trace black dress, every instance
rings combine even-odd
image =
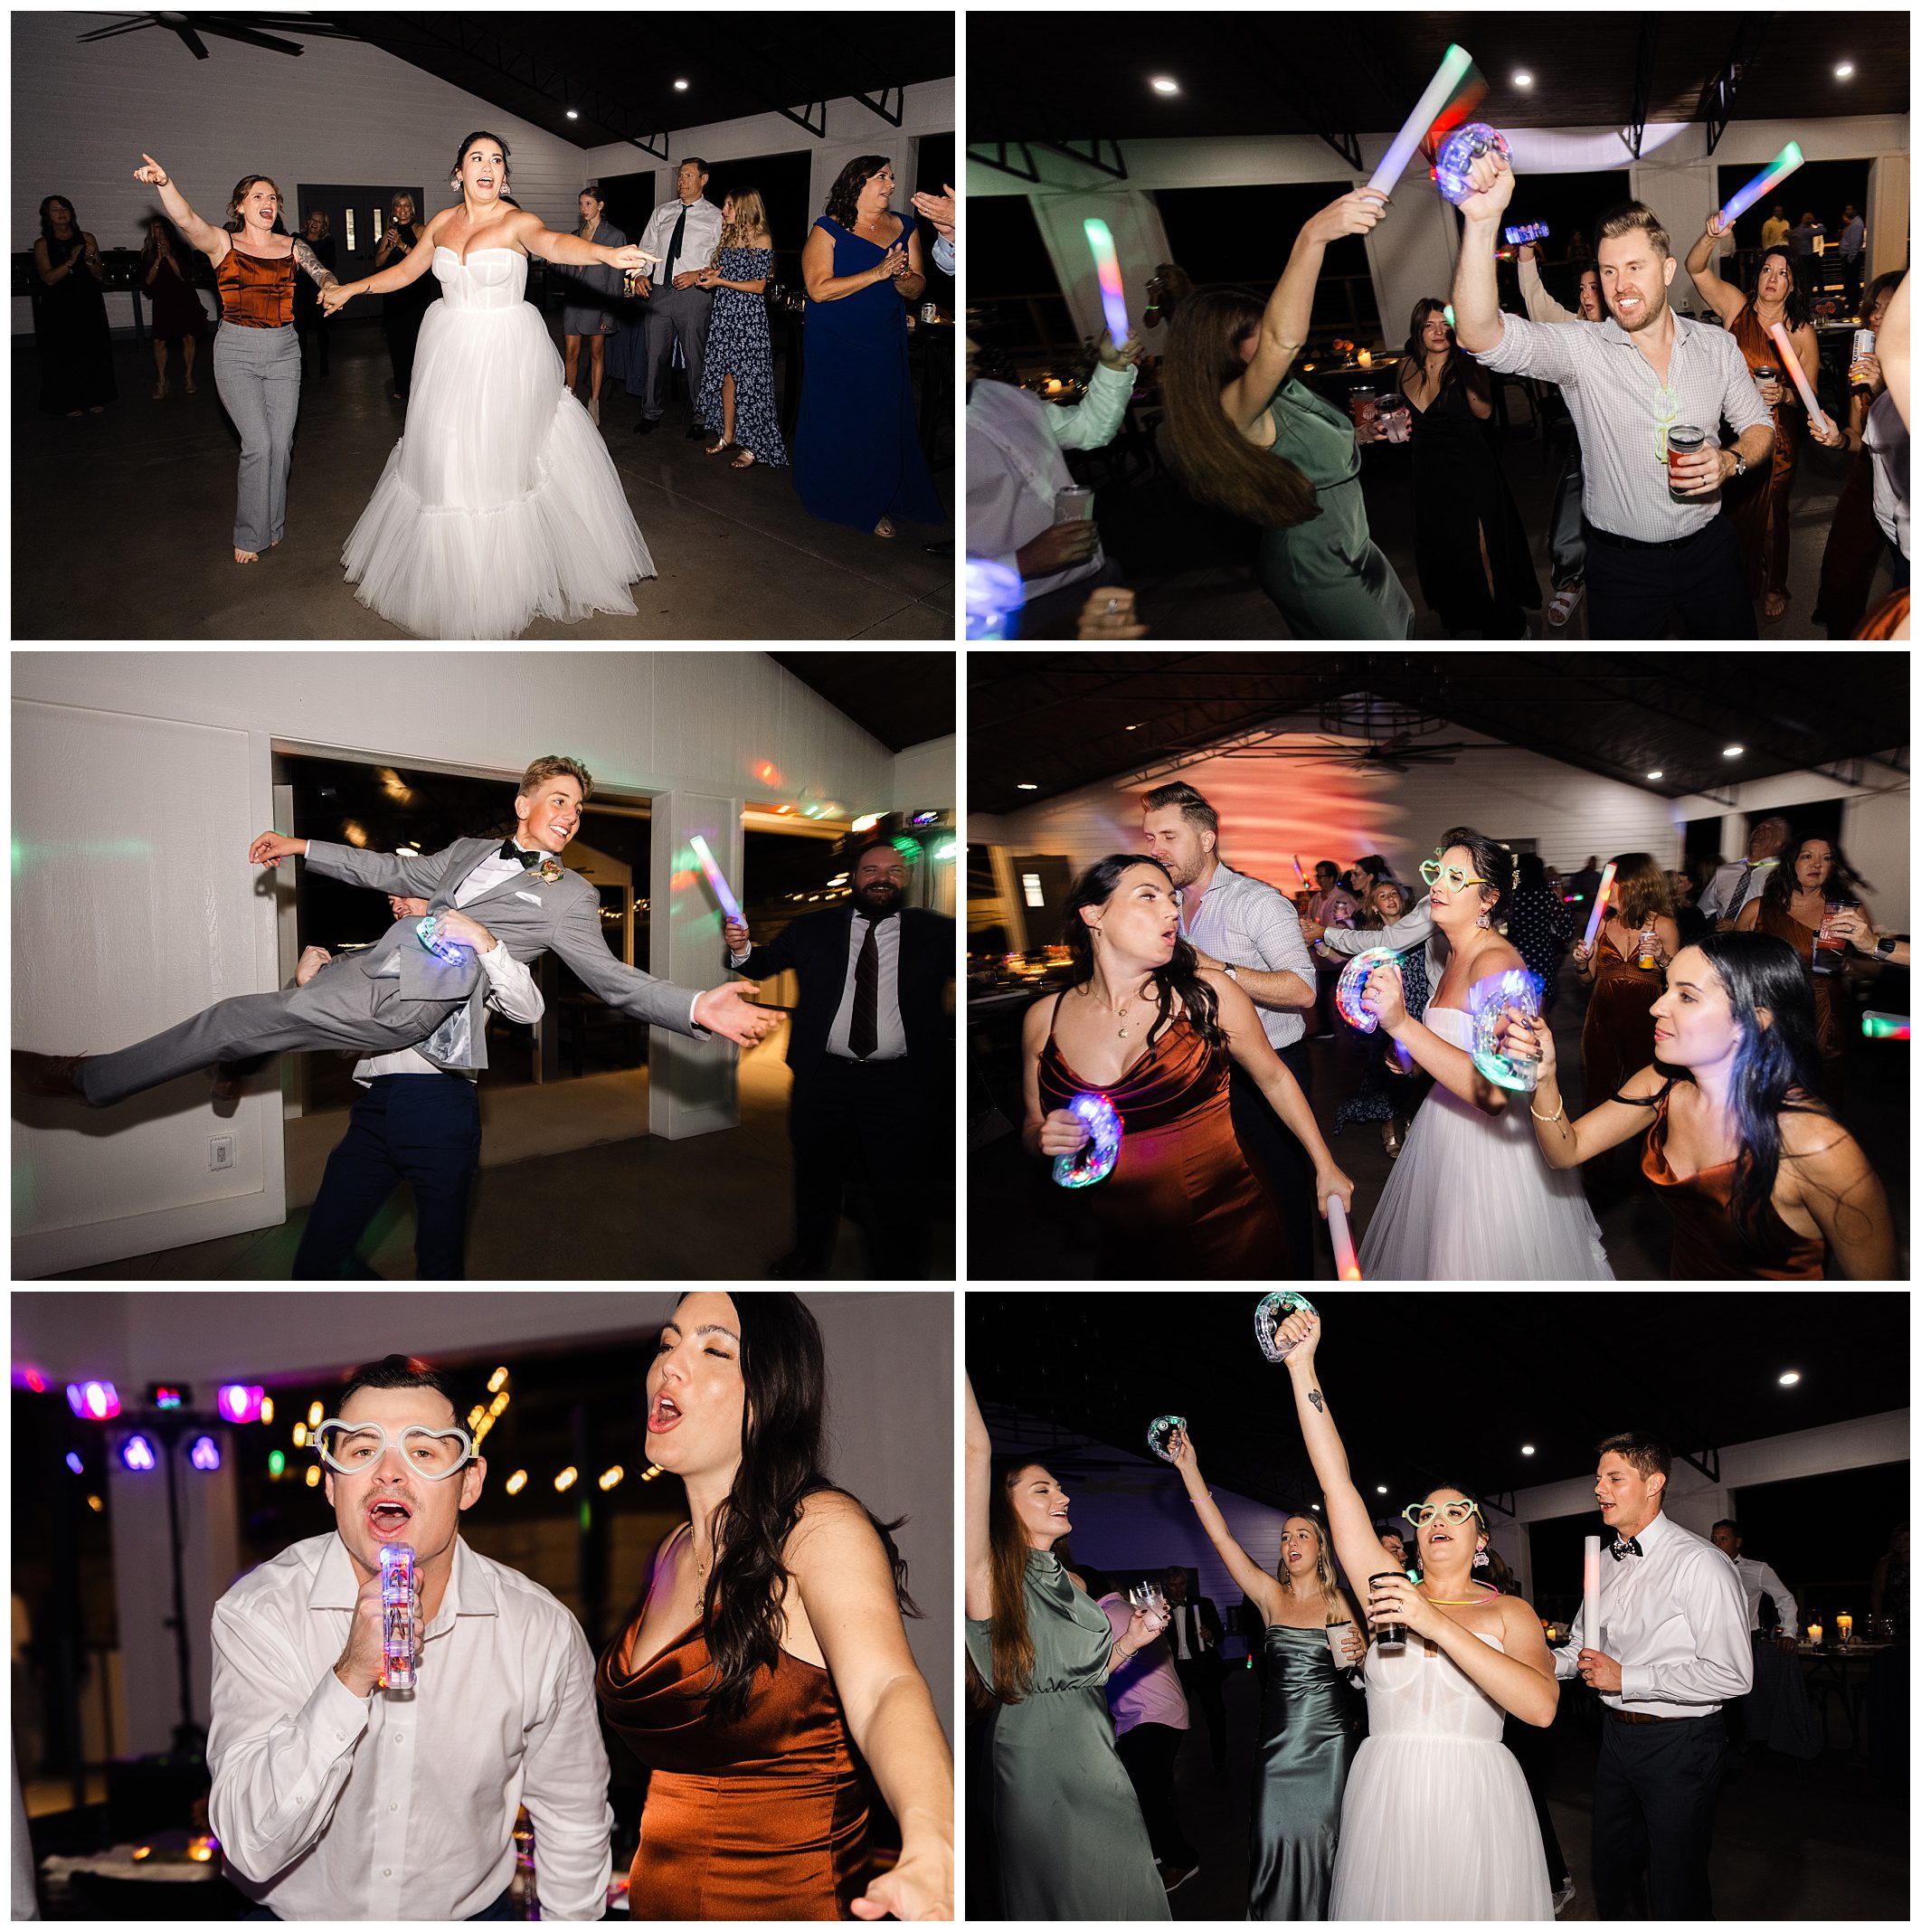
[[[1522,609],[1538,610],[1542,599],[1526,534],[1487,427],[1473,414],[1465,384],[1458,373],[1426,410],[1413,408],[1412,444],[1417,568],[1423,599],[1453,634],[1472,630],[1491,639],[1523,635]],[[1495,588],[1491,598],[1481,563],[1482,534]]]
[[[327,319],[320,305],[318,286],[305,273],[297,273],[294,279],[293,320],[303,355],[303,363],[311,341],[317,363],[317,375],[325,376],[330,374],[330,331]],[[308,242],[316,257],[328,271],[337,270],[336,244],[331,235]]]
[[[111,363],[110,334],[101,288],[84,264],[77,266],[52,286],[34,279],[33,307],[36,342],[42,374],[41,411],[62,416],[118,400]],[[49,268],[58,270],[72,249],[81,246],[81,237],[76,233],[69,242],[48,242]]]
[[[392,361],[394,387],[402,400],[409,396],[417,340],[424,313],[440,296],[439,282],[430,270],[403,289],[386,294],[382,299]],[[400,253],[385,265],[392,269],[418,244],[421,231],[419,225],[395,224],[392,231],[399,237]]]

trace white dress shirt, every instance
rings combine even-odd
[[[1699,909],[1712,919],[1734,919],[1749,900],[1758,898],[1765,889],[1774,861],[1748,862],[1745,860],[1729,862],[1718,867],[1699,901]]]
[[[902,926],[898,913],[875,922],[877,958],[876,1046],[867,1062],[894,1060],[906,1056],[906,1046],[898,995],[898,969]],[[842,997],[828,1037],[827,1050],[829,1056],[853,1059],[849,1040],[855,1002],[856,966],[868,928],[867,920],[856,911],[850,920],[847,971]]]
[[[650,278],[668,277],[667,286],[671,288],[671,276],[711,266],[716,259],[723,228],[722,210],[703,197],[689,204],[676,198],[657,206],[638,243],[644,252],[660,258],[659,264],[648,267],[644,272]],[[684,207],[687,215],[680,251],[668,270],[665,258]]]
[[[1751,1634],[1760,1628],[1760,1601],[1764,1593],[1773,1598],[1783,1634],[1791,1637],[1799,1636],[1799,1624],[1794,1596],[1766,1561],[1740,1556],[1733,1559],[1746,1599],[1749,1630]]]
[[[951,277],[956,272],[956,244],[955,240],[936,235],[932,251],[933,264],[941,272]]]
[[[1235,968],[1292,971],[1311,989],[1316,984],[1314,965],[1293,904],[1273,886],[1219,863],[1201,896],[1197,914],[1190,922],[1188,902],[1190,887],[1179,893],[1181,932],[1198,950]],[[1301,1010],[1273,1008],[1255,1001],[1257,1017],[1276,1054],[1298,1042],[1304,1035],[1305,1019]]]
[[[1753,1661],[1744,1590],[1732,1565],[1713,1544],[1658,1513],[1637,1534],[1642,1554],[1614,1559],[1604,1532],[1600,1565],[1599,1615],[1603,1633],[1596,1647],[1621,1663],[1622,1691],[1603,1694],[1602,1702],[1615,1709],[1673,1719],[1706,1718],[1752,1688]],[[1578,1643],[1571,1642],[1554,1654],[1557,1678],[1576,1677]]]
[[[414,1696],[355,1698],[333,1672],[346,1643],[358,1583],[345,1545],[334,1530],[299,1542],[244,1577],[215,1605],[213,1622],[210,1822],[240,1889],[285,1919],[463,1920],[481,1911],[509,1887],[515,1866],[512,1828],[524,1803],[535,1827],[541,1916],[559,1919],[600,1919],[611,1866],[608,1767],[597,1720],[593,1659],[575,1618],[541,1586],[457,1542],[445,1599],[424,1634]]]

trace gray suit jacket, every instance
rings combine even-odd
[[[614,959],[603,940],[598,894],[580,874],[563,870],[560,881],[548,885],[532,869],[459,907],[487,927],[517,961],[530,963],[549,949],[558,953],[588,988],[609,1006],[631,1017],[696,1039],[712,1037],[691,1018],[696,993],[659,980]],[[436,1048],[458,1036],[444,1029],[416,1049],[436,1065],[485,1067],[485,970],[466,948],[458,961],[444,961],[420,944],[415,919],[397,921],[375,945],[340,962],[371,977],[391,977],[393,960],[399,961],[399,991],[411,999],[466,1001],[469,1053],[458,1063],[438,1058]],[[468,875],[499,847],[496,839],[470,838],[431,855],[405,857],[362,851],[347,846],[310,839],[306,856],[308,866],[330,876],[386,893],[427,898],[433,913],[454,907],[454,895]]]

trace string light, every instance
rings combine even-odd
[[[515,1472],[507,1480],[505,1486],[506,1493],[510,1495],[516,1495],[524,1489],[528,1480],[526,1470],[521,1469]]]
[[[569,1465],[555,1477],[554,1486],[556,1492],[563,1492],[572,1487],[578,1479],[578,1471],[574,1466]]]
[[[308,1467],[305,1476],[306,1487],[314,1488],[319,1485],[321,1478],[320,1466],[317,1463]]]
[[[291,1434],[293,1444],[298,1448],[305,1447],[309,1440],[306,1424],[297,1423],[293,1427]]]
[[[494,1371],[487,1383],[487,1390],[490,1395],[498,1392],[508,1378],[508,1369],[504,1366],[498,1368]]]
[[[260,1418],[263,1425],[270,1425],[274,1419],[274,1406],[271,1397],[262,1396]]]
[[[489,1406],[488,1414],[492,1416],[497,1417],[503,1413],[509,1404],[511,1396],[505,1390],[495,1396]]]
[[[317,1428],[324,1418],[323,1405],[317,1400],[310,1405],[307,1416],[307,1425],[309,1430]]]
[[[603,1492],[609,1491],[621,1481],[624,1475],[623,1466],[616,1464],[602,1473],[598,1480],[599,1488]]]

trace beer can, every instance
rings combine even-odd
[[[1850,360],[1858,361],[1861,356],[1875,354],[1877,336],[1874,330],[1863,327],[1854,330]]]
[[[920,310],[920,318],[923,323],[931,325],[936,323],[940,317],[937,305],[932,301],[923,305]]]

